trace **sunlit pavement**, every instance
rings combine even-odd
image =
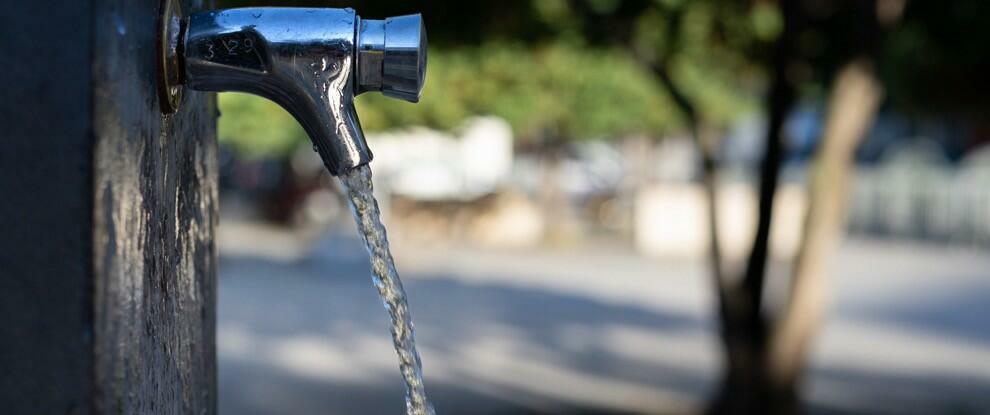
[[[616,246],[530,251],[496,251],[451,247],[420,248],[399,242],[393,244],[414,317],[429,393],[440,413],[681,413],[697,411],[712,392],[721,361],[710,313],[709,281],[702,264],[645,259]],[[226,221],[221,228],[218,339],[221,413],[234,414],[402,414],[403,391],[389,337],[387,317],[369,280],[365,254],[357,239],[344,232],[321,235],[311,243],[285,233]],[[846,243],[839,254],[832,280],[832,311],[814,350],[812,373],[806,385],[812,410],[819,413],[990,413],[990,254],[900,243],[854,241]]]

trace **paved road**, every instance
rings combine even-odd
[[[430,393],[440,413],[683,413],[697,410],[712,391],[720,361],[709,312],[711,299],[702,264],[670,263],[637,257],[618,247],[599,246],[570,250],[499,252],[461,248],[425,248],[396,243],[397,259],[410,299]],[[219,344],[221,413],[235,414],[397,414],[403,412],[402,388],[387,330],[387,318],[370,283],[364,253],[357,239],[342,233],[321,235],[310,242],[290,235],[235,223],[222,225],[218,340]],[[836,264],[832,308],[826,328],[816,343],[807,391],[812,408],[819,413],[990,413],[990,254],[878,242],[849,242],[843,247]]]

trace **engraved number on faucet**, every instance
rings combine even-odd
[[[227,56],[237,56],[241,54],[249,54],[255,51],[255,41],[250,37],[218,39],[214,42],[207,43],[204,57],[211,60],[217,57],[218,53]]]
[[[237,55],[237,50],[240,42],[236,39],[229,39],[221,41],[223,45],[226,49],[228,54],[233,56]]]

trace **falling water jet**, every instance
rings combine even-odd
[[[404,291],[389,250],[387,239],[373,191],[369,163],[372,159],[353,105],[354,96],[364,92],[377,91],[394,98],[417,103],[424,83],[426,63],[426,38],[420,15],[410,15],[378,20],[362,20],[352,9],[246,8],[194,13],[183,25],[175,18],[163,18],[161,46],[161,89],[163,108],[175,112],[180,102],[181,86],[200,91],[239,91],[267,97],[288,110],[303,126],[330,173],[339,176],[370,257],[373,281],[391,318],[393,342],[399,358],[401,374],[407,385],[407,413],[415,415],[434,414],[433,409],[426,398],[420,361],[413,337],[413,326]]]
[[[399,358],[401,372],[406,384],[407,413],[418,415],[434,414],[434,410],[428,401],[425,392],[420,358],[415,344],[413,324],[403,287],[390,252],[386,231],[381,221],[379,207],[373,194],[372,175],[371,169],[366,165],[362,165],[339,176],[347,200],[349,204],[359,232],[364,242],[370,258],[373,282],[391,319],[391,330],[394,346]]]

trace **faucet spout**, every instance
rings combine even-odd
[[[367,145],[353,102],[355,95],[367,91],[381,91],[387,95],[416,102],[423,85],[426,61],[426,38],[419,14],[382,20],[363,20],[351,9],[311,8],[239,8],[191,14],[186,26],[182,43],[183,69],[182,82],[191,89],[205,91],[238,91],[262,96],[282,106],[303,126],[330,172],[336,176],[370,162],[373,156]]]

